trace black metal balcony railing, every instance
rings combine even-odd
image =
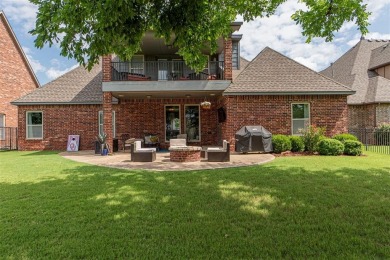
[[[147,61],[143,62],[112,62],[112,81],[145,81],[152,80],[150,81],[165,80],[224,80],[224,61],[210,61],[207,68],[205,68],[201,73],[196,73],[187,66],[185,65],[184,61]]]

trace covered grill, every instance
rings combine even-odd
[[[273,150],[272,145],[272,134],[262,126],[243,126],[240,130],[236,132],[235,137],[236,141],[235,146],[235,151],[238,152],[270,152]]]

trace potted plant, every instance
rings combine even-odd
[[[96,138],[100,145],[101,150],[100,148],[101,155],[108,155],[108,149],[106,141],[107,139],[107,134],[103,132],[103,133],[98,135],[97,138]]]
[[[211,102],[207,101],[203,101],[205,102],[201,102],[200,107],[201,105],[202,109],[207,109],[205,110],[211,109]]]

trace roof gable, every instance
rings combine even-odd
[[[351,94],[354,92],[347,87],[324,76],[293,60],[268,47],[266,47],[257,55],[237,77],[224,93],[228,95],[237,94],[312,94]]]
[[[362,38],[359,42],[339,58],[330,66],[321,72],[321,74],[325,75],[337,81],[346,85],[357,92],[356,93],[348,97],[348,104],[360,104],[372,102],[375,102],[373,97],[377,96],[376,91],[380,90],[374,85],[378,82],[381,82],[381,87],[387,81],[380,80],[369,80],[373,77],[377,77],[376,73],[370,70],[370,68],[375,68],[374,64],[383,64],[387,62],[383,60],[390,58],[390,51],[382,48],[390,43],[388,40],[369,40]]]
[[[373,50],[372,50],[370,62],[369,67],[370,71],[371,70],[388,65],[389,63],[390,65],[390,43],[387,43]]]
[[[17,105],[40,104],[101,104],[103,95],[102,90],[102,71],[101,64],[97,64],[89,71],[81,66],[78,67],[68,72],[56,79],[48,83],[23,97],[11,103]]]
[[[16,48],[20,54],[23,60],[26,65],[28,70],[36,85],[36,87],[40,87],[40,84],[29,62],[27,57],[24,52],[12,28],[6,17],[5,13],[1,10],[0,11],[0,20],[4,22],[3,23],[7,31],[9,36],[12,40],[13,41]]]

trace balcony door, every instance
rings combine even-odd
[[[158,59],[158,80],[168,80],[168,74],[169,68],[167,59]]]

